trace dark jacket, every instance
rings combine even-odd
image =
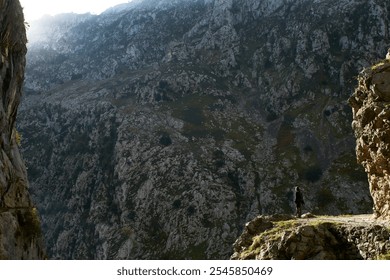
[[[304,201],[302,193],[299,188],[297,188],[295,194],[295,202],[297,206],[299,206],[304,205]]]

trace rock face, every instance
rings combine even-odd
[[[259,216],[247,223],[243,233],[234,244],[235,252],[230,259],[290,260],[288,259],[302,260],[345,260],[374,259],[388,259],[390,250],[390,232],[388,228],[389,225],[378,224],[368,215],[340,217],[321,217],[305,219],[295,219],[294,217],[282,216]]]
[[[370,187],[370,191],[374,201],[374,213],[377,218],[390,219],[390,109],[390,60],[384,60],[373,66],[364,70],[358,77],[359,83],[353,95],[349,100],[349,102],[353,109],[353,121],[352,125],[355,132],[356,139],[356,149],[357,159],[364,167],[368,175]]]
[[[44,252],[39,219],[36,210],[33,206],[28,191],[27,174],[24,163],[20,155],[17,143],[18,133],[15,129],[15,121],[17,110],[20,100],[22,85],[24,78],[26,47],[26,33],[24,23],[24,17],[18,0],[0,0],[0,51],[1,55],[0,66],[0,179],[0,259],[40,259],[45,257]]]
[[[281,260],[290,259],[310,259],[314,260],[335,259],[353,260],[358,259],[390,259],[390,233],[389,229],[390,207],[390,98],[390,56],[388,52],[386,59],[362,71],[358,77],[358,85],[353,95],[348,99],[353,111],[353,120],[352,125],[356,138],[356,149],[357,161],[363,165],[368,175],[370,190],[374,203],[374,215],[377,221],[387,221],[380,224],[367,216],[331,217],[325,217],[318,219],[297,219],[285,215],[267,216],[259,216],[247,223],[242,234],[234,244],[234,253],[230,259],[257,259],[266,260],[277,259]]]
[[[293,185],[300,185],[304,193],[307,210],[317,214],[366,213],[373,208],[366,175],[362,167],[356,163],[353,132],[350,126],[352,115],[347,100],[354,85],[353,78],[362,69],[387,51],[389,13],[386,1],[238,0],[143,0],[98,15],[66,15],[45,18],[40,22],[30,24],[25,94],[18,119],[18,128],[21,132],[23,154],[26,159],[33,198],[42,216],[43,228],[50,258],[71,259],[157,259],[170,258],[227,259],[232,253],[232,245],[245,223],[260,214],[293,213]]]

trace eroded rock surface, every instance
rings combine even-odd
[[[24,163],[20,155],[17,143],[18,134],[15,128],[15,120],[21,94],[21,90],[24,77],[26,46],[27,41],[22,10],[18,0],[0,0],[0,7],[0,105],[0,259],[37,259],[44,258],[44,253],[39,219],[36,210],[33,206],[28,191],[27,175]]]
[[[384,60],[373,66],[364,70],[359,76],[359,83],[353,95],[349,100],[350,104],[353,109],[353,121],[352,125],[355,132],[356,139],[356,149],[357,159],[364,167],[367,173],[370,186],[370,191],[374,201],[374,213],[377,218],[390,219],[390,60]]]
[[[388,228],[389,224],[380,223],[373,219],[372,215],[340,216],[328,216],[297,219],[291,216],[280,215],[278,216],[259,216],[247,223],[243,233],[235,243],[234,248],[235,252],[231,258],[238,259],[286,260],[290,259],[303,260],[307,259],[316,260],[347,260],[370,259],[382,259],[387,257],[390,250],[390,233]]]

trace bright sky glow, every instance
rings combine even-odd
[[[54,15],[62,13],[69,13],[71,12],[80,14],[89,12],[93,14],[99,14],[105,10],[113,6],[124,3],[131,2],[131,0],[20,0],[21,5],[24,9],[24,13],[26,21],[29,22],[40,18],[45,15]]]

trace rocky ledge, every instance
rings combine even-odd
[[[306,214],[300,219],[286,215],[259,216],[246,224],[243,234],[239,238],[234,244],[234,253],[231,258],[236,260],[241,259],[284,260],[292,259],[301,260],[332,260],[336,259],[343,260],[370,259],[389,259],[390,255],[390,222],[381,221],[376,219],[371,215],[325,216],[315,216],[310,214]]]

